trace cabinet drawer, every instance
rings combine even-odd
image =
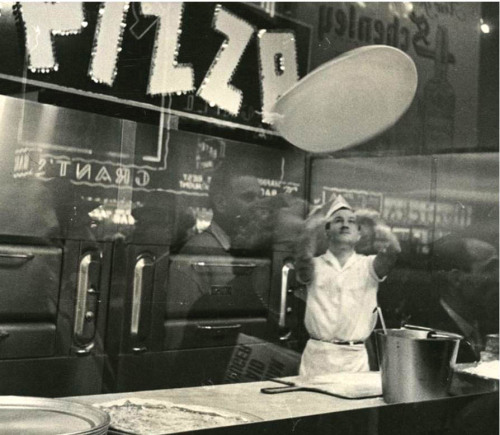
[[[185,320],[167,321],[164,325],[165,329],[164,350],[205,348],[206,347],[228,346],[235,345],[240,333],[261,338],[265,340],[267,335],[268,321],[266,318],[232,318],[223,320],[214,320],[204,319],[184,321]]]
[[[60,276],[62,256],[61,248],[20,245],[10,245],[2,244],[0,248],[0,301],[0,322],[22,321],[55,320],[57,311],[60,282]]]
[[[178,255],[171,258],[166,296],[166,319],[233,317],[265,317],[268,311],[271,269],[271,263],[269,259],[254,258],[242,258],[218,256],[196,256]]]
[[[0,323],[0,359],[11,358],[42,357],[54,355],[56,326],[53,324],[40,322],[38,323],[23,323],[19,324],[13,323]]]

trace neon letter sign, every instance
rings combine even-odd
[[[194,90],[194,73],[191,65],[177,65],[177,58],[179,47],[178,41],[181,33],[183,3],[162,3],[146,2],[141,5],[143,15],[153,15],[159,17],[156,30],[155,44],[151,61],[151,71],[148,89],[148,94],[153,95],[163,95],[175,93],[185,93]]]
[[[237,115],[240,109],[242,98],[242,91],[228,84],[254,31],[254,28],[246,22],[223,9],[218,5],[215,10],[214,21],[213,25],[216,30],[225,35],[227,39],[222,45],[206,75],[197,93],[202,98],[212,106],[217,106],[233,115]]]
[[[28,2],[21,5],[20,12],[22,15],[25,27],[26,35],[26,47],[28,58],[28,68],[33,72],[48,72],[59,69],[55,56],[55,52],[52,42],[53,35],[67,35],[79,33],[88,24],[84,21],[83,6],[82,2],[68,3],[35,3]]]
[[[258,34],[259,46],[260,71],[262,98],[262,116],[263,122],[271,122],[272,118],[271,109],[279,97],[296,83],[298,78],[295,41],[293,33],[287,32],[273,32],[265,30],[261,30]]]

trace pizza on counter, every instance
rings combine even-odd
[[[118,431],[140,435],[161,435],[202,429],[214,427],[248,423],[259,420],[257,417],[245,414],[217,408],[212,408],[203,406],[178,404],[168,401],[137,398],[129,398],[94,405],[110,414],[111,423],[110,427]]]

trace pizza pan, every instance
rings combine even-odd
[[[70,401],[35,397],[11,396],[0,396],[0,435],[103,435],[107,433],[110,420],[108,414],[94,407]]]

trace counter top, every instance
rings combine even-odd
[[[257,382],[173,389],[107,394],[101,395],[72,397],[68,399],[90,404],[96,404],[124,398],[136,398],[162,400],[167,400],[175,403],[207,406],[248,413],[265,420],[277,420],[291,418],[297,418],[312,415],[385,405],[382,397],[356,400],[339,398],[321,393],[302,391],[277,394],[264,394],[259,391],[263,388],[280,387],[279,383],[268,381]]]
[[[250,414],[263,420],[253,423],[202,430],[203,433],[214,431],[218,433],[266,434],[291,433],[299,434],[324,433],[334,426],[338,429],[343,428],[339,433],[373,434],[392,433],[407,433],[428,433],[423,428],[429,428],[429,433],[450,424],[461,414],[463,409],[478,401],[486,401],[487,410],[491,409],[490,402],[498,403],[498,393],[480,394],[401,404],[386,404],[382,397],[363,399],[345,399],[315,392],[299,391],[276,394],[263,394],[260,389],[280,386],[275,381],[258,382],[173,389],[132,392],[72,397],[66,398],[86,404],[97,404],[122,399],[133,398],[165,400],[179,404],[206,406]]]

